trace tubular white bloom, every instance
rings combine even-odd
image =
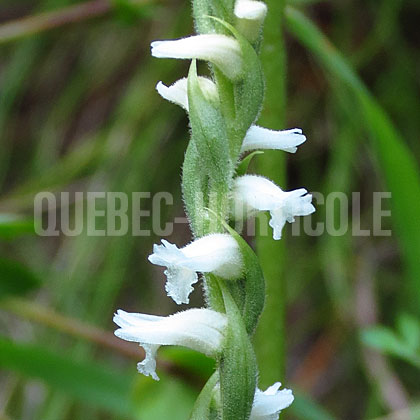
[[[167,317],[156,316],[137,313],[128,313],[119,309],[112,320],[120,327],[114,334],[118,337],[125,340],[139,343],[144,349],[146,353],[145,359],[137,365],[139,372],[154,379],[159,380],[156,371],[156,352],[161,345],[181,345],[199,351],[211,357],[216,355],[220,352],[227,322],[226,316],[221,313],[208,309],[192,309],[176,313]]]
[[[184,108],[187,112],[189,111],[188,96],[188,83],[187,78],[182,78],[169,87],[165,85],[160,81],[157,85],[156,88],[158,92],[163,98]],[[198,79],[200,87],[203,93],[209,100],[213,102],[217,102],[219,98],[217,88],[215,83],[211,80],[205,77],[200,77],[199,75]]]
[[[154,57],[161,58],[192,59],[199,59],[209,61],[216,65],[230,79],[235,79],[239,77],[242,71],[242,57],[240,45],[234,38],[218,34],[203,34],[175,40],[161,41],[154,41],[151,45],[151,52]]]
[[[286,222],[293,222],[295,216],[304,216],[312,213],[316,210],[311,203],[312,195],[307,194],[307,190],[303,188],[287,192],[283,191],[275,184],[271,181],[263,177],[254,175],[245,175],[235,179],[233,190],[233,201],[234,215],[237,220],[240,220],[257,213],[261,211],[270,211],[271,219],[269,223],[273,230],[273,238],[277,240],[281,239],[281,231]]]
[[[251,413],[250,420],[277,420],[278,416],[281,411],[291,405],[294,399],[294,397],[291,390],[287,389],[279,390],[281,383],[278,382],[273,385],[263,392],[257,388]]]
[[[286,130],[276,131],[253,125],[247,132],[241,147],[241,153],[252,150],[261,149],[271,149],[282,150],[291,153],[296,153],[297,147],[306,141],[306,136],[302,134],[302,130],[297,128]]]
[[[185,303],[189,303],[189,295],[193,289],[192,285],[197,282],[198,278],[197,272],[206,273],[212,273],[226,279],[236,279],[241,276],[243,269],[243,265],[242,258],[239,247],[235,239],[231,236],[227,234],[211,234],[196,240],[184,247],[180,249],[176,246],[162,239],[162,245],[154,245],[153,253],[149,257],[149,261],[156,265],[167,266],[165,273],[167,277],[166,288],[167,294],[178,304]]]
[[[237,0],[235,4],[234,12],[235,16],[241,19],[254,20],[261,21],[265,18],[267,11],[267,7],[265,3],[259,1],[247,0]]]

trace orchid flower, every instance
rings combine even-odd
[[[312,198],[312,194],[307,194],[307,190],[303,188],[286,192],[271,181],[263,177],[254,175],[245,175],[235,179],[233,190],[233,199],[234,215],[237,221],[262,211],[270,211],[271,219],[269,223],[273,230],[273,238],[277,240],[281,239],[281,231],[286,222],[293,223],[295,216],[304,216],[313,213],[315,209],[311,202]]]
[[[208,309],[190,309],[166,317],[135,313],[128,313],[119,309],[112,319],[120,328],[115,331],[116,336],[127,341],[137,342],[144,348],[146,355],[144,360],[136,365],[139,372],[154,379],[159,380],[156,371],[156,352],[161,345],[177,345],[187,347],[213,357],[221,351],[222,342],[227,324],[226,316],[218,312]]]
[[[151,47],[151,52],[154,57],[161,58],[190,59],[199,59],[208,61],[214,64],[230,79],[235,80],[241,75],[243,66],[240,45],[234,38],[225,35],[217,34],[203,34],[174,40],[156,41],[152,42]]]
[[[294,399],[294,397],[291,390],[287,389],[279,390],[282,383],[278,382],[269,387],[265,392],[257,388],[255,393],[253,406],[249,420],[277,420],[278,416],[281,411],[291,405]]]
[[[165,240],[162,240],[162,245],[154,245],[153,253],[149,257],[149,261],[154,264],[167,267],[165,273],[167,277],[166,290],[168,295],[178,304],[185,303],[189,303],[189,295],[193,289],[192,285],[198,281],[198,277],[197,272],[206,273],[212,273],[226,279],[236,279],[241,276],[243,269],[243,263],[239,247],[237,241],[231,236],[227,234],[210,234],[194,241],[181,249]]]

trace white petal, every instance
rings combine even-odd
[[[176,245],[172,244],[165,240],[162,240],[162,245],[153,245],[153,253],[148,258],[150,262],[157,265],[166,266],[177,265],[179,260],[183,260],[184,256],[182,252]]]
[[[193,290],[192,285],[196,283],[199,278],[194,270],[182,263],[185,259],[184,253],[174,245],[165,240],[162,240],[162,245],[154,245],[153,252],[147,259],[154,264],[168,267],[164,272],[167,278],[167,282],[165,286],[168,295],[178,304],[189,303],[189,295]]]
[[[118,310],[114,316],[113,320],[116,324],[122,328],[127,327],[134,327],[137,325],[142,325],[142,321],[158,321],[164,318],[164,317],[145,314],[137,313],[128,313],[122,310]]]
[[[284,213],[283,209],[279,208],[281,209],[270,211],[271,218],[269,222],[270,227],[273,229],[273,239],[276,240],[280,240],[282,236],[282,230],[287,220]],[[294,220],[290,221],[293,222]]]
[[[276,131],[257,126],[251,126],[246,135],[241,148],[241,153],[252,150],[261,149],[271,149],[282,150],[291,153],[295,153],[299,145],[306,141],[306,137],[302,134],[302,130],[297,128],[288,130]]]
[[[273,238],[277,240],[281,239],[281,231],[286,222],[292,223],[295,221],[294,216],[304,216],[313,213],[315,209],[311,202],[313,196],[307,193],[307,189],[300,189],[288,192],[283,192],[283,202],[281,206],[271,211],[270,210],[271,218],[269,223],[273,230]]]
[[[252,410],[250,420],[277,420],[279,413],[293,402],[294,398],[291,390],[286,389],[279,391],[281,384],[277,383],[270,387],[264,392],[258,389],[256,391]]]
[[[138,372],[146,376],[152,376],[153,379],[157,381],[160,380],[156,372],[156,353],[160,346],[158,345],[152,345],[141,343],[139,344],[144,348],[145,352],[145,359],[137,364],[137,368]]]
[[[227,319],[224,314],[208,309],[193,309],[181,312],[166,317],[159,317],[145,314],[129,313],[119,310],[114,317],[114,322],[121,327],[114,332],[116,336],[125,340],[139,343],[146,350],[146,358],[138,364],[138,370],[146,375],[150,375],[157,381],[155,355],[160,345],[181,345],[199,351],[210,356],[215,356],[221,351],[224,334],[227,324]]]
[[[154,57],[163,58],[190,59],[199,59],[209,61],[218,66],[223,73],[230,79],[235,79],[239,77],[242,71],[242,57],[239,44],[234,38],[223,35],[215,34],[203,34],[175,40],[163,41],[154,41],[151,45],[152,48],[151,52]]]
[[[235,4],[234,12],[235,16],[241,19],[256,20],[261,21],[265,18],[267,11],[267,7],[265,3],[259,1],[247,0],[237,0]]]
[[[188,112],[189,108],[188,99],[188,84],[186,78],[182,78],[169,87],[160,82],[157,84],[156,88],[158,92],[163,98],[180,106]],[[198,79],[200,87],[204,95],[212,101],[218,101],[218,93],[216,85],[213,81],[205,77],[198,76]]]
[[[172,298],[177,304],[189,304],[189,296],[193,289],[192,285],[198,281],[198,276],[196,272],[192,270],[182,267],[170,266],[164,272],[167,278],[167,281],[165,285],[165,289],[168,296]]]
[[[180,106],[188,112],[188,106],[187,83],[187,78],[182,78],[169,87],[163,84],[161,81],[157,84],[156,89],[161,96],[165,99]]]

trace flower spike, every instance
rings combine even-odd
[[[276,131],[253,125],[247,132],[241,147],[241,153],[243,153],[251,150],[266,149],[271,149],[282,150],[290,153],[294,153],[297,151],[297,147],[306,141],[306,136],[302,134],[302,130],[298,128],[287,130]]]
[[[233,189],[233,197],[234,215],[237,220],[240,220],[257,213],[261,211],[270,211],[271,219],[269,223],[273,230],[273,238],[277,240],[281,239],[281,232],[286,222],[293,223],[295,216],[304,216],[313,213],[315,209],[311,202],[312,198],[312,194],[307,194],[307,190],[303,188],[287,192],[283,191],[275,184],[266,178],[254,175],[246,175],[236,178]]]
[[[279,390],[282,383],[278,382],[271,386],[264,392],[257,388],[255,393],[253,406],[251,411],[250,420],[277,420],[280,412],[292,404],[294,397],[291,390],[287,389]]]
[[[154,57],[161,58],[190,59],[199,59],[209,61],[216,65],[228,78],[233,80],[238,78],[242,72],[242,55],[239,43],[233,38],[225,35],[213,34],[203,34],[174,40],[160,41],[154,41],[151,45],[151,52]]]
[[[242,257],[240,251],[237,241],[231,236],[227,234],[211,234],[196,240],[181,249],[165,240],[162,240],[162,245],[154,245],[153,253],[149,257],[149,261],[154,264],[168,267],[165,271],[167,277],[166,290],[168,295],[178,304],[185,303],[189,303],[189,295],[193,289],[192,285],[198,281],[198,277],[197,272],[206,273],[212,273],[226,279],[236,279],[241,276],[243,269]]]
[[[144,348],[146,355],[145,359],[137,365],[139,372],[154,379],[159,380],[156,371],[156,352],[161,345],[177,345],[184,346],[203,353],[214,358],[221,350],[222,342],[227,324],[226,316],[218,312],[208,309],[192,309],[176,313],[167,317],[156,316],[137,313],[128,313],[119,309],[112,319],[120,328],[115,331],[116,336],[127,341],[137,342]]]

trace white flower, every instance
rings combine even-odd
[[[306,141],[306,137],[302,134],[302,130],[298,128],[287,130],[276,131],[257,126],[251,126],[246,135],[242,144],[241,153],[252,150],[261,149],[274,149],[281,150],[292,153],[295,153],[299,145]]]
[[[188,83],[187,78],[182,78],[170,86],[164,85],[161,81],[157,84],[156,88],[158,92],[163,98],[184,108],[187,112],[189,111],[188,96]],[[211,80],[205,77],[200,77],[199,75],[198,80],[201,89],[205,97],[206,97],[213,102],[217,102],[219,99],[217,88],[215,83]]]
[[[263,392],[257,388],[254,398],[254,401],[250,417],[250,420],[277,420],[280,412],[292,404],[294,397],[291,390],[287,389],[279,390],[281,383],[278,382],[273,385]]]
[[[307,194],[307,190],[303,188],[287,192],[283,191],[275,184],[266,178],[254,175],[245,175],[235,179],[233,190],[233,213],[236,219],[240,220],[262,211],[270,211],[271,219],[269,223],[273,230],[273,238],[277,240],[281,238],[281,231],[286,222],[293,222],[295,216],[304,216],[312,213],[316,210],[311,203],[312,195]]]
[[[242,259],[239,247],[235,239],[231,236],[227,234],[211,234],[196,240],[184,247],[180,249],[166,241],[162,239],[162,245],[154,245],[153,253],[149,257],[149,261],[156,265],[167,266],[165,273],[167,277],[166,289],[168,296],[172,297],[177,304],[185,303],[189,303],[189,295],[193,289],[192,284],[196,283],[198,279],[197,272],[206,273],[212,273],[226,279],[235,279],[241,276],[243,268]]]
[[[239,43],[234,38],[218,34],[203,34],[175,40],[159,41],[152,42],[151,47],[151,52],[154,57],[161,58],[192,59],[199,59],[209,61],[216,65],[230,79],[235,79],[239,77],[242,72],[242,56]]]
[[[125,340],[139,343],[144,349],[146,353],[145,359],[137,365],[138,371],[143,374],[157,380],[155,355],[160,345],[181,345],[199,351],[211,357],[216,356],[221,350],[223,336],[227,323],[227,317],[221,313],[208,309],[192,309],[176,313],[167,317],[156,316],[137,313],[128,313],[119,309],[112,319],[120,328],[115,331],[116,336]]]
[[[265,18],[267,11],[267,7],[265,3],[259,1],[247,0],[237,0],[235,4],[234,12],[235,16],[241,19],[254,20],[261,21]]]

